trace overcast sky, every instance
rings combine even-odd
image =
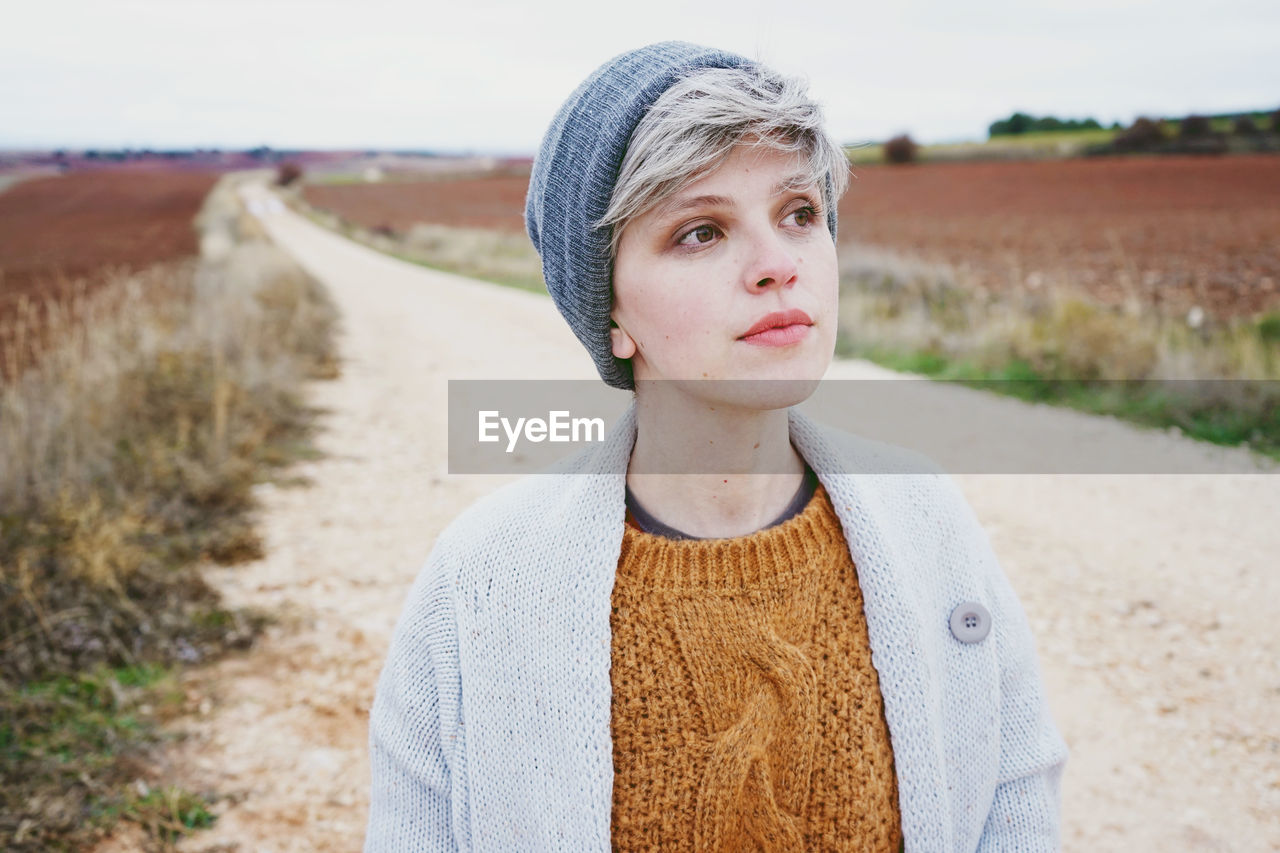
[[[681,39],[735,51],[807,78],[837,140],[851,142],[908,132],[922,142],[985,138],[988,124],[1015,111],[1127,122],[1137,115],[1280,108],[1280,3],[1270,0],[1132,2],[1128,0],[920,0],[757,2],[646,0],[466,0],[395,3],[378,0],[130,0],[6,1],[0,35],[0,147],[218,147],[399,148],[532,154],[560,102],[597,66],[618,53],[658,40]]]

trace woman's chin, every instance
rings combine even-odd
[[[728,406],[764,409],[784,408],[802,402],[813,394],[828,369],[831,359],[819,351],[820,347],[789,348],[745,347],[743,351],[735,351],[717,365],[697,365],[687,363],[667,377],[653,376],[647,369],[636,381],[637,386],[649,386],[652,390],[646,395],[655,400],[665,395],[660,388],[665,385],[684,394]]]
[[[765,374],[748,372],[740,375],[730,375],[724,378],[695,380],[678,383],[684,392],[711,405],[759,410],[772,410],[786,408],[800,403],[812,396],[821,381],[821,376],[815,376],[810,373],[793,369],[775,371]]]
[[[761,380],[780,383],[789,382],[818,381],[824,376],[830,364],[830,358],[824,358],[813,346],[790,353],[763,353],[764,357],[743,359],[738,364],[733,366],[732,373],[739,378]]]

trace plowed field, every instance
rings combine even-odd
[[[403,232],[416,223],[426,223],[475,228],[496,228],[518,233],[524,232],[523,211],[528,185],[528,176],[496,176],[480,178],[443,179],[364,184],[312,185],[304,187],[303,195],[312,206],[332,211],[351,221],[370,228],[386,227]]]
[[[56,299],[75,314],[73,294],[92,292],[110,280],[110,273],[141,270],[154,264],[194,256],[199,250],[193,220],[219,175],[212,172],[122,168],[29,179],[0,192],[0,379],[11,377],[32,361],[53,331],[43,310],[21,312],[23,296],[39,307],[45,299]]]
[[[1225,157],[1108,158],[1052,161],[918,164],[906,167],[860,166],[840,208],[840,239],[893,249],[967,270],[981,286],[997,289],[1035,287],[1058,283],[1084,290],[1098,300],[1114,305],[1131,295],[1150,308],[1179,314],[1196,305],[1217,316],[1240,316],[1280,307],[1280,156],[1252,155]],[[307,200],[363,225],[404,230],[416,222],[522,231],[527,177],[496,177],[424,182],[307,187]]]
[[[78,277],[97,281],[105,270],[141,269],[152,264],[196,254],[198,244],[192,221],[218,177],[216,173],[119,169],[24,180],[0,194],[0,315],[15,303],[19,294],[57,293]]]

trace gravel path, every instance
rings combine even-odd
[[[262,490],[267,558],[255,564],[217,571],[211,576],[232,602],[282,609],[292,615],[253,651],[194,674],[187,690],[206,699],[203,713],[181,721],[187,736],[171,757],[195,785],[237,794],[212,829],[181,842],[186,851],[352,851],[360,849],[367,806],[367,715],[376,680],[404,595],[439,531],[471,501],[510,478],[446,475],[445,426],[447,379],[504,376],[595,378],[589,359],[547,298],[402,264],[337,237],[284,210],[265,218],[272,237],[326,283],[344,313],[343,376],[311,387],[314,401],[330,411],[319,444],[327,457],[298,467],[312,487]],[[1064,849],[1071,851],[1280,851],[1280,635],[1274,615],[1280,596],[1280,476],[1224,475],[967,475],[958,478],[983,523],[1034,627],[1054,713],[1072,750],[1064,784]],[[1005,407],[1009,417],[1033,416],[1033,406],[966,391],[971,405]],[[870,366],[846,361],[833,368],[833,376],[884,375]],[[1200,458],[1202,446],[1166,438],[1173,452]],[[1147,435],[1112,423],[1141,441]]]

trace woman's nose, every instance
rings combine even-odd
[[[794,284],[798,273],[798,268],[793,247],[786,244],[781,236],[770,230],[766,233],[751,236],[748,251],[749,262],[745,273],[744,282],[749,290],[758,291],[774,286],[790,286]]]

